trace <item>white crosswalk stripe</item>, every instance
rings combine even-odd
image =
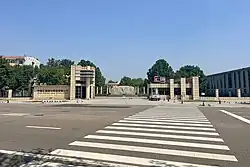
[[[135,165],[144,166],[172,166],[185,167],[189,166],[196,167],[205,167],[220,166],[220,163],[225,162],[238,163],[236,157],[230,153],[229,147],[225,145],[223,140],[216,131],[216,130],[206,117],[196,108],[177,108],[175,113],[173,108],[165,106],[159,106],[141,112],[123,119],[95,132],[97,133],[85,136],[81,141],[74,141],[69,144],[70,149],[57,149],[51,152],[52,155],[71,157],[76,157],[102,161],[117,164],[123,164],[129,166]]]

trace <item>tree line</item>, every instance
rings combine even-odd
[[[77,63],[71,60],[67,59],[59,59],[49,58],[45,64],[41,64],[40,68],[29,66],[10,66],[7,60],[0,58],[0,90],[7,89],[12,89],[18,91],[25,90],[29,92],[33,84],[62,85],[69,84],[70,80],[70,67],[75,64],[83,66],[90,66],[96,68],[95,75],[96,86],[100,87],[105,85],[105,78],[102,73],[100,68],[91,61],[82,59]],[[206,88],[206,77],[200,67],[191,65],[186,65],[181,67],[175,72],[165,59],[158,59],[147,72],[147,78],[131,78],[127,76],[122,77],[120,81],[120,85],[139,87],[147,86],[147,84],[154,81],[154,76],[158,76],[165,77],[168,79],[172,78],[177,79],[184,77],[188,78],[194,76],[199,76],[200,84],[200,92],[204,92]],[[109,83],[116,82],[111,80],[110,80]]]
[[[36,67],[34,68],[31,66],[10,66],[8,61],[4,59],[0,58],[0,90],[11,89],[17,91],[30,91],[31,87],[35,84],[58,85],[62,85],[69,84],[70,80],[70,67],[76,63],[72,60],[66,59],[57,59],[51,58],[44,64],[40,64],[40,68]],[[96,86],[105,86],[105,78],[102,73],[99,67],[92,62],[91,61],[82,59],[76,65],[96,67],[95,76]]]
[[[167,79],[171,79],[172,78],[178,80],[180,80],[181,77],[189,78],[193,76],[199,76],[200,88],[200,92],[205,92],[206,88],[206,77],[203,71],[200,67],[192,65],[186,65],[181,67],[176,71],[174,71],[172,67],[169,65],[167,61],[163,59],[160,59],[156,61],[148,71],[147,74],[147,79],[137,78],[131,78],[127,76],[124,76],[120,81],[120,85],[137,86],[141,87],[146,85],[151,82],[154,82],[154,78],[155,76],[166,77]]]

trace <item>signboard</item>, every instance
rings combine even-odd
[[[166,77],[154,76],[154,82],[157,83],[166,83]]]

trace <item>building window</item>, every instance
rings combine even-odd
[[[232,88],[232,76],[230,72],[228,75],[228,84],[229,88]]]
[[[241,88],[241,78],[240,71],[238,71],[238,76],[239,84],[239,88]]]
[[[234,80],[235,88],[237,88],[237,79],[236,72],[234,72]]]
[[[243,71],[243,85],[245,89],[246,86],[246,71]]]
[[[226,75],[224,73],[224,88],[226,88]]]

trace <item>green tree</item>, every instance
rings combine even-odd
[[[109,80],[108,83],[117,83],[117,81]]]
[[[132,79],[129,77],[125,76],[121,79],[120,84],[120,85],[125,86],[131,86],[132,84]]]
[[[188,78],[194,76],[199,76],[200,92],[201,93],[206,91],[206,77],[203,71],[203,70],[200,69],[200,67],[191,65],[187,65],[180,68],[180,69],[176,71],[175,76],[175,78],[179,78],[184,77]]]
[[[174,72],[172,68],[167,62],[167,61],[163,59],[158,59],[160,60],[157,60],[153,66],[148,70],[147,75],[149,81],[152,82],[154,81],[154,76],[158,76],[162,77],[171,78],[174,76]]]
[[[63,59],[61,60],[60,61],[60,66],[67,68],[70,68],[72,64],[73,65],[74,65],[74,61],[72,61],[69,59]]]
[[[78,65],[85,66],[89,66],[97,68],[95,70],[95,85],[99,87],[102,86],[106,85],[105,84],[105,80],[106,80],[101,71],[99,67],[98,67],[92,62],[91,61],[82,59],[78,64]]]
[[[53,58],[49,58],[47,64],[45,64],[49,67],[56,67],[60,66],[60,62],[62,61],[58,60],[57,60]]]
[[[7,83],[9,78],[9,70],[8,61],[2,58],[0,58],[0,89],[3,89],[6,85],[7,87]]]
[[[68,83],[67,76],[67,75],[64,69],[59,67],[44,67],[46,68],[41,68],[38,74],[38,79],[40,84],[41,83],[49,85],[64,85]]]

